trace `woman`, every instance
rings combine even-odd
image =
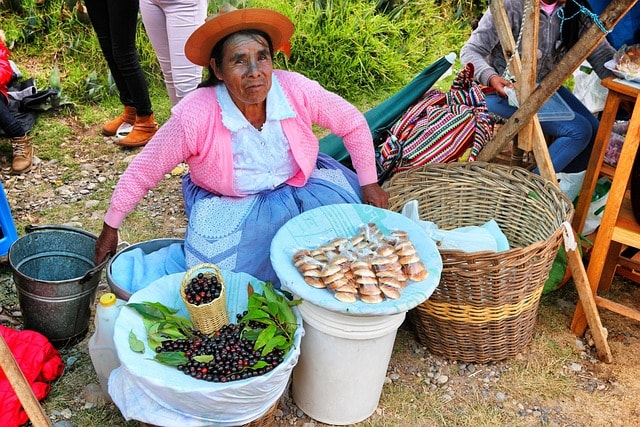
[[[365,203],[387,208],[388,194],[378,186],[372,137],[364,116],[353,106],[337,95],[325,90],[317,83],[297,73],[273,69],[273,49],[287,49],[294,29],[290,20],[279,13],[265,9],[242,9],[221,12],[196,30],[186,43],[185,54],[195,64],[208,67],[210,76],[201,87],[188,95],[172,109],[171,117],[129,166],[117,184],[96,247],[95,261],[99,263],[110,253],[114,253],[118,240],[117,230],[125,217],[147,193],[175,166],[186,160],[191,170],[182,183],[186,212],[189,220],[185,243],[186,267],[203,262],[212,262],[225,269],[245,272],[263,280],[270,280],[277,286],[279,282],[269,260],[269,246],[274,235],[286,221],[304,211],[324,205],[338,203]],[[342,138],[351,156],[357,175],[328,156],[319,153],[319,143],[311,128],[314,123],[327,128]]]
[[[21,174],[30,171],[32,167],[33,157],[33,148],[31,139],[23,127],[10,110],[8,106],[8,86],[13,78],[14,74],[9,58],[9,51],[4,43],[5,39],[4,32],[0,31],[0,129],[12,139],[13,157],[11,169],[11,174]]]
[[[208,0],[140,0],[140,11],[147,34],[156,54],[161,67],[169,97],[172,105],[176,104],[188,93],[195,89],[202,79],[202,67],[191,63],[184,54],[184,46],[187,39],[206,19]]]
[[[117,140],[116,144],[127,147],[137,147],[145,145],[157,130],[145,76],[140,64],[136,47],[136,35],[139,7],[138,0],[84,0],[93,27],[97,35],[102,52],[106,60],[120,95],[120,100],[124,107],[123,114],[103,125],[102,132],[105,136],[113,136],[120,133],[119,129],[123,124],[131,131],[123,138]]]
[[[510,117],[517,110],[510,105],[506,96],[505,88],[512,88],[513,84],[503,76],[507,66],[491,12],[487,11],[480,20],[477,27],[461,50],[460,58],[463,63],[473,63],[475,71],[475,76],[479,83],[493,88],[496,92],[487,95],[486,100],[489,111],[506,118]],[[544,134],[555,139],[548,149],[554,168],[557,172],[579,172],[586,169],[599,122],[581,102],[566,87],[561,87],[557,92],[576,115],[573,120],[553,121],[544,121],[540,123]],[[581,12],[580,7],[585,5],[585,0],[557,0],[541,0],[540,5],[537,71],[537,83],[542,80],[577,41],[580,36],[593,22],[590,17]],[[610,71],[604,67],[604,63],[612,58],[615,51],[605,39],[589,56],[588,60],[601,79],[611,75]],[[523,0],[504,0],[504,7],[510,23],[513,35],[516,41],[521,28],[524,8]]]

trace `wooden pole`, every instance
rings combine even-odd
[[[509,51],[513,56],[511,70],[517,81],[520,102],[526,102],[531,89],[535,84],[535,61],[531,60],[537,50],[537,38],[522,45],[523,54],[530,60],[521,63],[504,8],[502,0],[493,0],[490,6],[506,58]],[[568,266],[574,278],[574,282],[578,291],[580,301],[585,311],[587,322],[591,328],[598,358],[606,363],[611,363],[613,359],[607,340],[607,333],[602,324],[579,250],[566,248],[567,252]],[[531,128],[530,139],[525,145],[529,151],[533,151],[541,175],[557,185],[558,183],[541,127],[535,110],[531,116],[530,123]],[[525,19],[525,26],[523,34],[527,34],[529,38],[537,34],[537,25],[539,14],[539,3],[533,9],[533,14],[529,13]],[[573,235],[571,237],[575,239],[576,233],[572,231]],[[519,138],[527,137],[519,133]]]
[[[525,58],[521,58],[521,63],[520,78],[516,78],[516,85],[519,102],[523,102],[528,99],[535,88],[536,78],[537,62],[539,15],[539,1],[530,0],[530,7],[525,9],[523,15],[521,48]],[[530,152],[534,143],[544,143],[544,138],[542,133],[534,137],[533,132],[535,128],[534,123],[539,121],[535,112],[528,121],[523,125],[518,133],[518,147],[526,151]]]
[[[530,119],[564,82],[579,66],[605,37],[607,35],[594,23],[581,37],[569,52],[559,62],[527,99],[520,102],[520,107],[513,115],[501,128],[490,142],[483,149],[478,156],[478,161],[490,161],[497,156],[516,135],[524,125],[528,123]],[[611,30],[615,25],[635,4],[639,0],[613,0],[600,16],[600,20],[606,30]]]
[[[5,341],[4,337],[0,333],[0,365],[23,407],[34,427],[49,427],[52,425],[49,419],[44,412],[24,375]]]

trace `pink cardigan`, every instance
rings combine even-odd
[[[233,187],[233,162],[230,132],[223,124],[220,109],[216,100],[215,87],[196,89],[174,107],[170,118],[135,158],[120,178],[112,196],[111,203],[104,220],[110,226],[118,228],[128,213],[132,211],[140,200],[163,179],[164,175],[183,162],[188,163],[192,181],[197,185],[213,193],[230,196],[240,196]],[[315,167],[319,149],[318,139],[313,132],[312,123],[329,129],[335,134],[342,137],[350,156],[361,186],[377,182],[374,151],[371,133],[365,118],[355,107],[339,96],[323,88],[316,82],[294,72],[275,70],[274,72],[297,116],[281,121],[284,133],[290,144],[293,157],[301,170],[286,182],[290,185],[300,187],[305,185]]]

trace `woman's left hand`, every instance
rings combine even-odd
[[[388,202],[389,196],[387,192],[380,187],[377,183],[373,183],[361,187],[362,197],[362,203],[372,205],[384,209],[388,208]]]

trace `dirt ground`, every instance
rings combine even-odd
[[[614,361],[610,365],[597,361],[590,337],[574,337],[569,328],[578,297],[570,282],[559,290],[542,297],[531,342],[513,359],[483,364],[454,362],[434,356],[418,341],[410,322],[406,322],[398,331],[379,404],[372,416],[357,425],[366,426],[446,425],[450,426],[537,425],[570,426],[631,426],[640,424],[640,383],[637,378],[640,367],[640,324],[601,309],[602,324],[607,328]],[[64,124],[73,129],[72,136],[63,143],[74,146],[73,155],[82,166],[73,171],[54,161],[43,161],[27,175],[19,177],[7,175],[8,156],[0,158],[3,184],[17,224],[66,223],[98,232],[104,206],[92,202],[99,187],[114,177],[114,166],[129,161],[135,152],[119,150],[107,140],[96,143],[95,129],[84,127],[68,117]],[[43,407],[56,426],[128,425],[114,405],[89,399],[87,387],[97,382],[87,351],[87,338],[62,353],[68,366],[63,378],[52,384],[52,392],[43,402]],[[162,237],[182,237],[185,224],[177,176],[169,176],[139,207],[140,215],[129,221],[141,223],[135,234],[132,225],[129,236],[142,236],[140,240]],[[21,315],[8,266],[4,263],[0,273],[0,323],[21,329]],[[276,424],[283,426],[325,426],[306,416],[286,392],[276,412]],[[609,295],[616,300],[640,307],[640,286],[617,275]],[[64,211],[66,205],[81,206],[73,216]],[[103,278],[98,293],[109,291]],[[55,217],[56,206],[63,212],[61,217]],[[149,220],[154,224],[149,230],[145,228]]]

